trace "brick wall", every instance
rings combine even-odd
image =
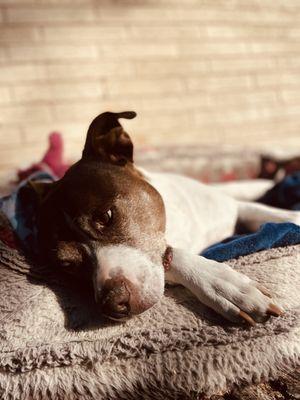
[[[77,157],[80,153],[88,123],[98,113],[104,110],[136,110],[140,116],[126,125],[138,146],[157,144],[182,143],[250,145],[264,146],[268,143],[276,147],[300,145],[300,0],[79,0],[0,0],[0,170],[25,164],[38,157],[45,146],[48,131],[61,130],[67,140],[67,157]]]

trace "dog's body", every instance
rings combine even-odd
[[[232,198],[214,188],[187,177],[174,174],[164,173],[146,173],[145,175],[148,180],[158,191],[162,197],[165,205],[166,215],[166,241],[173,247],[185,249],[195,254],[200,254],[205,248],[214,243],[216,243],[233,234],[238,214],[237,202]]]
[[[227,293],[235,291],[235,304],[248,303],[246,308],[251,309],[252,313],[256,320],[261,320],[261,316],[269,306],[268,302],[263,304],[265,300],[258,291],[248,291],[249,298],[245,299],[245,277],[239,274],[233,274],[233,270],[226,268],[224,264],[218,264],[213,261],[198,256],[194,258],[192,254],[200,254],[205,248],[230,236],[235,232],[235,228],[238,223],[243,223],[250,230],[256,231],[262,223],[269,222],[280,222],[289,221],[300,225],[300,216],[298,212],[282,210],[269,207],[256,203],[246,202],[245,199],[256,199],[260,193],[270,188],[270,181],[259,181],[254,184],[249,182],[241,182],[208,186],[186,177],[167,173],[144,174],[163,197],[166,210],[166,241],[173,247],[187,250],[184,256],[179,256],[178,270],[175,275],[167,272],[165,279],[183,284],[191,289],[197,297],[203,301],[203,283],[216,285],[218,291]],[[227,304],[223,304],[221,298],[219,306],[211,303],[217,301],[217,292],[213,299],[204,299],[205,303],[226,317],[230,319],[229,314],[239,312]],[[192,288],[187,281],[194,275]],[[210,273],[214,267],[215,275]],[[246,195],[245,187],[249,187]],[[226,279],[229,283],[226,289]],[[246,286],[250,283],[246,280]],[[238,299],[239,293],[242,297]],[[235,288],[232,286],[235,281]],[[244,200],[239,200],[240,196]],[[253,297],[251,300],[250,293]]]
[[[300,213],[275,208],[248,201],[257,198],[259,193],[266,191],[273,184],[268,180],[260,180],[256,182],[242,181],[241,182],[207,185],[187,177],[170,173],[150,173],[142,170],[147,179],[162,196],[166,211],[166,239],[171,246],[186,249],[192,253],[199,254],[207,247],[224,239],[234,234],[237,223],[244,223],[250,232],[257,230],[262,223],[269,222],[283,222],[288,221],[300,225]],[[247,196],[243,191],[248,186]]]
[[[247,321],[252,324],[256,321],[263,321],[270,315],[280,315],[280,309],[270,302],[266,292],[248,278],[225,265],[197,256],[204,248],[233,234],[237,222],[241,222],[251,229],[256,229],[263,223],[269,221],[277,222],[288,221],[299,223],[299,216],[296,212],[280,210],[236,199],[236,193],[245,199],[245,193],[235,186],[213,188],[188,178],[172,174],[150,173],[134,168],[132,156],[133,147],[129,137],[121,128],[117,118],[133,118],[135,113],[104,113],[96,118],[90,126],[82,159],[71,168],[62,179],[50,187],[34,188],[40,193],[42,198],[39,216],[39,234],[41,251],[47,260],[53,260],[58,265],[69,268],[81,277],[85,276],[93,282],[96,301],[100,303],[102,311],[112,319],[121,319],[144,311],[157,302],[164,292],[164,280],[182,284],[191,290],[202,302],[230,320],[238,322]],[[226,195],[227,190],[235,196]]]

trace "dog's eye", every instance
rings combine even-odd
[[[103,228],[109,224],[112,218],[112,211],[110,210],[106,211],[106,212],[96,216],[94,220],[93,221],[94,228],[98,230],[102,230]]]
[[[80,271],[81,263],[77,262],[77,260],[69,260],[65,259],[67,260],[61,260],[59,264],[60,270],[61,271],[69,275],[76,276],[77,276]]]
[[[67,260],[63,260],[63,262],[62,260],[60,264],[63,268],[67,268],[72,267],[73,264],[72,261]]]

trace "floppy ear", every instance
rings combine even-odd
[[[82,156],[83,159],[90,158],[95,158],[118,165],[124,165],[128,162],[133,162],[133,144],[128,134],[124,130],[118,120],[119,118],[132,119],[136,116],[136,113],[132,111],[117,113],[108,112],[102,113],[93,120],[88,130],[87,136]]]
[[[32,192],[33,190],[35,200],[37,201],[37,204],[41,204],[41,203],[47,196],[50,192],[51,189],[53,189],[56,183],[54,182],[48,182],[29,180],[31,181],[28,181],[27,185],[23,187],[23,196],[28,194],[29,196]]]

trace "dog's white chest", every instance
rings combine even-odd
[[[147,173],[147,177],[152,185],[157,189],[163,198],[166,210],[167,225],[166,230],[166,238],[169,244],[173,246],[188,249],[193,252],[197,253],[204,249],[208,246],[225,238],[233,233],[236,224],[238,208],[235,200],[225,195],[218,190],[205,185],[186,177],[169,173]]]

